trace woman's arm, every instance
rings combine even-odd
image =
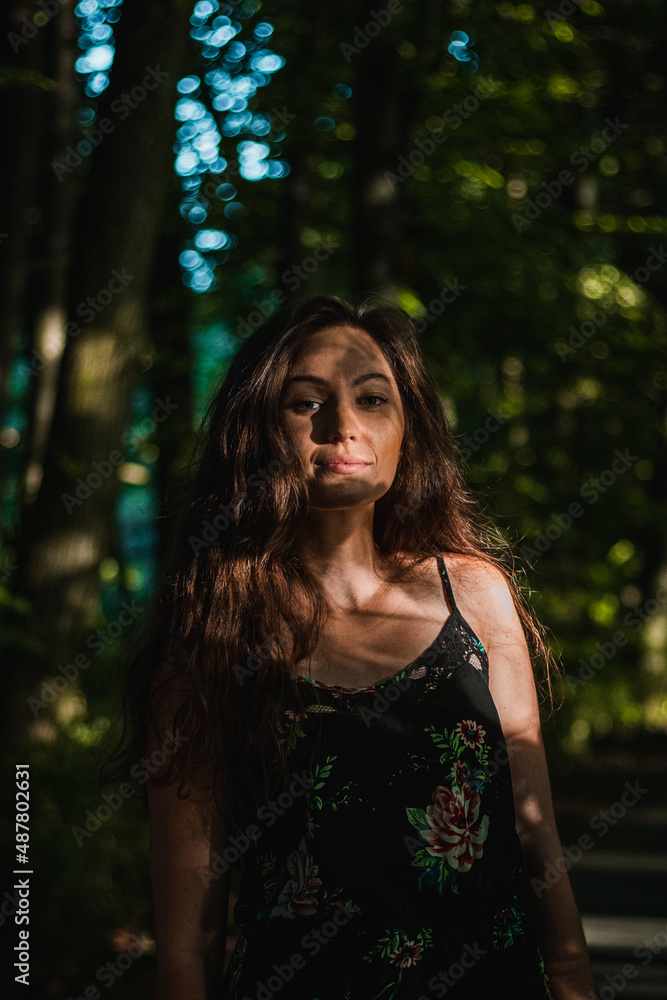
[[[517,827],[524,859],[525,897],[522,901],[534,924],[554,1000],[589,1000],[595,994],[585,938],[567,874],[555,821],[532,666],[521,623],[506,580],[495,567],[476,559],[458,567],[459,591],[465,595],[465,615],[479,635],[488,652],[490,690],[500,717],[510,762]],[[551,885],[544,876],[555,869],[564,873]]]
[[[219,810],[200,793],[185,799],[178,799],[175,792],[176,784],[161,788],[149,787],[150,862],[154,901],[157,967],[155,1000],[208,1000],[219,995],[225,957],[230,878],[230,871],[221,876],[212,875],[216,851],[221,857],[225,847],[225,830]]]
[[[229,869],[221,877],[214,874],[226,846],[227,834],[226,824],[208,791],[194,789],[186,799],[177,798],[178,780],[160,788],[150,780],[147,787],[149,813],[150,861],[154,903],[157,969],[155,1000],[210,1000],[218,995],[225,962],[228,908],[231,873]],[[174,746],[169,738],[176,701],[172,698],[159,710],[161,718],[167,720],[159,734],[149,725],[148,753]]]

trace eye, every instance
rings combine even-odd
[[[293,408],[299,411],[314,412],[313,410],[307,410],[308,404],[320,405],[319,401],[311,400],[297,400],[292,404]]]
[[[378,405],[370,408],[377,408],[384,403],[388,402],[387,398],[376,394],[371,395],[362,398],[368,399],[372,399],[379,400]]]
[[[313,413],[317,411],[308,408],[310,404],[317,406],[321,406],[320,401],[304,399],[295,401],[292,405],[297,411]],[[359,398],[363,401],[374,400],[379,401],[375,404],[363,403],[370,409],[374,409],[379,408],[388,401],[386,397],[376,394],[370,394]]]

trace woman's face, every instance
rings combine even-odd
[[[333,326],[310,335],[295,358],[282,391],[281,406],[284,430],[303,465],[311,507],[319,509],[337,509],[368,504],[380,498],[388,491],[395,476],[405,425],[402,403],[391,367],[375,340],[365,331],[345,326]],[[335,459],[345,460],[337,465]]]

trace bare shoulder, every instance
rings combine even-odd
[[[447,552],[444,557],[455,600],[461,613],[477,634],[487,650],[511,638],[512,633],[523,635],[511,590],[504,572],[495,564],[482,557]]]
[[[489,686],[506,737],[527,739],[535,743],[539,738],[539,714],[531,661],[521,621],[506,577],[498,567],[480,558],[447,554],[445,558],[455,598],[462,614],[481,640],[489,656]]]

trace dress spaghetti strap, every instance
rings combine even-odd
[[[457,609],[449,577],[443,556],[439,554],[436,556],[442,579],[445,596],[451,614]]]

